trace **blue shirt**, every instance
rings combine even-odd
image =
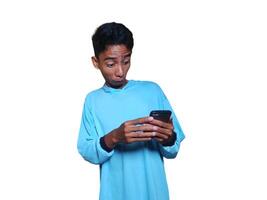
[[[168,187],[164,167],[164,162],[163,158],[175,158],[179,150],[180,143],[185,137],[177,119],[168,100],[159,86],[155,82],[129,80],[125,86],[121,89],[115,89],[105,85],[99,89],[90,92],[86,97],[84,105],[77,147],[79,152],[83,158],[91,163],[100,165],[100,200],[165,200],[169,199]],[[105,151],[100,144],[100,138],[121,125],[125,121],[148,116],[152,110],[171,110],[174,128],[177,137],[173,146],[163,146],[154,139],[147,142],[138,142],[127,144],[120,143],[110,152]]]

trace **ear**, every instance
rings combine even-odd
[[[98,59],[94,56],[92,56],[91,59],[93,64],[95,68],[99,69],[99,64]]]

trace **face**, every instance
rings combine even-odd
[[[109,87],[118,88],[122,88],[127,82],[126,76],[128,71],[130,67],[131,51],[127,49],[128,48],[124,45],[109,45],[107,49],[99,54],[98,58],[96,57],[92,57],[92,61],[94,66],[100,70],[106,82],[106,83]]]

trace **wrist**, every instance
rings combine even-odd
[[[104,136],[100,138],[100,144],[102,148],[103,149],[109,153],[110,152],[114,149],[109,147],[111,146],[107,145],[107,142],[105,140],[106,136]]]
[[[119,140],[117,137],[117,129],[113,130],[110,134],[111,146],[112,144],[113,148],[118,144]]]
[[[172,135],[168,140],[161,144],[164,146],[171,146],[175,144],[177,137],[176,133],[173,131]]]
[[[116,145],[118,142],[117,138],[116,137],[116,131],[114,130],[112,131],[106,135],[105,134],[104,140],[108,148],[113,149]]]

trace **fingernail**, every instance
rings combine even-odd
[[[149,117],[148,120],[151,121],[155,118],[152,117]]]
[[[157,130],[157,127],[155,126],[153,126],[153,130]]]

